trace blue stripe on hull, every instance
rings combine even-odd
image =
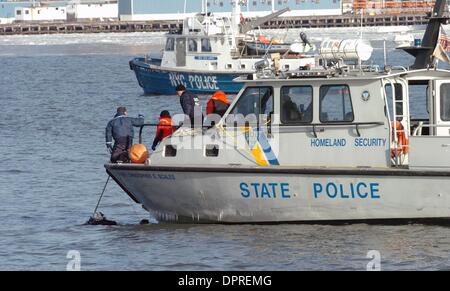
[[[243,84],[234,82],[232,80],[240,76],[237,74],[203,74],[184,72],[165,71],[151,68],[140,59],[138,58],[130,62],[131,69],[135,72],[139,84],[144,90],[145,94],[174,95],[176,86],[182,84],[186,87],[188,91],[199,94],[207,94],[215,92],[219,90],[229,94],[237,94],[243,86]]]

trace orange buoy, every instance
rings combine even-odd
[[[143,144],[136,144],[132,146],[129,152],[129,157],[133,164],[144,164],[149,157],[149,153],[147,147]]]

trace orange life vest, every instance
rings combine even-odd
[[[224,115],[230,104],[230,102],[227,98],[226,94],[222,91],[218,91],[213,94],[212,98],[208,101],[207,105],[206,112],[207,115],[216,113],[222,116]]]
[[[172,126],[173,124],[172,119],[169,117],[161,117],[158,125],[157,130],[158,134],[161,130],[163,133],[161,140],[171,135],[172,135],[175,130],[173,126]]]

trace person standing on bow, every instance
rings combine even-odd
[[[194,125],[198,125],[202,126],[203,118],[200,102],[198,96],[194,94],[187,91],[184,85],[178,85],[176,88],[176,93],[180,98],[180,103],[183,110],[184,114],[190,118],[191,126],[194,129]]]
[[[223,117],[230,105],[230,101],[228,100],[226,95],[225,93],[221,91],[216,91],[213,95],[209,101],[208,100],[206,111],[206,115],[215,114],[219,115],[219,116]]]
[[[106,128],[106,145],[109,150],[111,154],[111,163],[124,162],[129,162],[128,151],[131,147],[133,145],[134,131],[133,127],[140,127],[144,125],[144,116],[140,114],[138,118],[127,117],[128,113],[126,107],[119,107],[115,116],[108,124]],[[114,140],[114,147],[113,144],[113,138]]]
[[[167,137],[171,136],[175,130],[175,127],[173,126],[173,122],[170,114],[169,111],[165,110],[161,112],[159,121],[156,132],[156,135],[153,142],[152,146],[152,150],[155,151],[156,147],[161,141]]]

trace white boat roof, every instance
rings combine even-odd
[[[299,73],[304,75],[292,77],[285,77],[261,78],[249,79],[242,77],[235,79],[236,82],[247,83],[276,82],[281,82],[285,83],[288,82],[309,81],[320,81],[328,80],[326,81],[339,80],[372,80],[390,78],[401,77],[410,80],[421,80],[428,79],[426,80],[439,79],[450,79],[450,70],[438,69],[432,68],[426,69],[410,70],[396,68],[390,71],[368,72],[362,72],[358,70],[351,71],[344,75],[327,76],[327,71],[317,71],[313,70],[309,71],[299,71]],[[321,72],[320,76],[314,75]],[[292,74],[296,72],[288,72]],[[307,73],[311,74],[309,77]]]

